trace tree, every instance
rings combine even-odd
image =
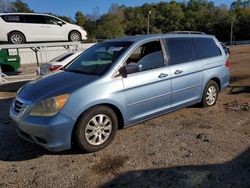
[[[124,36],[124,29],[123,20],[118,15],[109,13],[101,17],[97,28],[97,37],[102,39],[111,38],[115,38]]]
[[[165,33],[171,31],[175,31],[184,29],[183,28],[182,21],[184,17],[184,13],[180,4],[173,1],[169,2],[171,3],[162,3],[158,8],[159,12],[161,16],[157,16],[155,19],[157,20],[157,24],[158,24],[162,32]]]
[[[75,24],[75,22],[71,17],[65,16],[56,15],[56,17],[57,17],[69,23]]]
[[[5,12],[9,12],[11,8],[11,3],[8,1],[4,0],[0,0],[0,13]]]
[[[81,11],[77,11],[75,15],[76,24],[82,27],[84,27],[85,23],[86,23],[86,19],[87,19],[83,14]]]
[[[246,8],[248,7],[241,9],[240,13],[239,11],[238,13],[235,24],[234,28],[235,34],[235,40],[243,40],[250,39],[250,8]]]
[[[101,17],[97,22],[98,26],[97,27],[97,34],[96,32],[97,37],[102,39],[111,38],[115,38],[124,36],[124,14],[122,10],[118,5],[112,4],[109,12]]]
[[[30,13],[34,11],[30,9],[27,3],[25,3],[20,0],[16,0],[16,1],[11,2],[11,10],[9,11],[14,12],[19,12]]]
[[[128,7],[128,8],[124,10],[125,20],[125,34],[128,35],[145,34],[146,34],[147,28],[147,15],[145,15],[140,7],[136,7],[134,8]]]

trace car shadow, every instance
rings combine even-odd
[[[229,92],[229,94],[234,95],[244,93],[248,93],[249,95],[250,91],[250,86],[233,86],[229,87],[231,88]]]
[[[231,84],[239,81],[245,80],[250,78],[250,76],[248,75],[242,75],[238,76],[231,76],[230,78],[230,82]]]
[[[18,136],[16,132],[15,123],[8,119],[5,119],[3,122],[1,118],[0,121],[0,139],[1,137],[0,144],[0,161],[6,161],[10,162],[17,161],[24,161],[33,159],[38,158],[44,155],[64,155],[81,154],[85,154],[76,147],[74,147],[70,150],[65,151],[61,152],[51,152],[47,150],[36,144],[28,142],[29,141],[24,140]]]
[[[101,186],[102,188],[111,187],[134,187],[132,188],[141,187],[187,187],[185,188],[201,187],[250,187],[250,148],[249,148],[239,156],[231,161],[225,163],[219,164],[197,165],[183,166],[179,166],[167,168],[153,169],[143,170],[129,171],[125,173],[120,175],[109,182]]]
[[[17,135],[16,130],[16,126],[15,122],[10,119],[9,114],[9,109],[12,101],[12,97],[7,99],[0,99],[0,154],[0,161],[23,161],[32,159],[37,158],[44,155],[63,155],[80,154],[84,154],[78,148],[74,146],[71,150],[60,152],[51,152],[46,150],[40,146],[37,145],[24,140]]]
[[[24,85],[30,81],[21,81],[23,82],[9,83],[1,85],[0,86],[0,92],[16,92]]]

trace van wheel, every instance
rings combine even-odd
[[[21,44],[25,43],[26,40],[24,35],[20,32],[12,32],[9,34],[8,41],[9,39],[9,43],[14,44]]]
[[[203,107],[209,107],[215,105],[217,101],[218,97],[219,90],[218,86],[216,82],[212,80],[210,80],[206,86],[203,93],[202,104]]]
[[[81,41],[81,34],[77,31],[71,31],[69,35],[69,40],[74,42]]]
[[[116,115],[114,111],[110,108],[106,106],[96,106],[87,111],[82,115],[80,120],[77,125],[76,130],[76,140],[78,145],[83,151],[88,152],[95,152],[100,150],[108,146],[113,140],[115,136],[116,132],[118,128],[118,120]]]

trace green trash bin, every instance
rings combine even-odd
[[[20,67],[20,56],[18,55],[9,55],[9,54],[8,50],[4,49],[2,50],[0,50],[0,65],[2,69],[3,72],[17,71]]]

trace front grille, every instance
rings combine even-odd
[[[28,105],[23,103],[20,101],[16,99],[14,102],[14,111],[16,115],[21,115],[26,109]]]

